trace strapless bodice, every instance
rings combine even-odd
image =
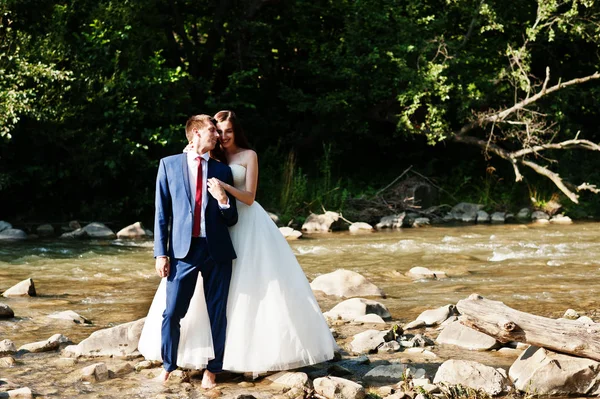
[[[245,190],[246,174],[246,169],[243,165],[237,164],[231,164],[229,165],[230,167],[232,172],[234,183],[234,187],[240,190]]]

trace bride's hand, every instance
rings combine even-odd
[[[190,143],[183,149],[183,153],[187,153],[188,152],[193,151],[193,147],[192,143]]]
[[[207,181],[207,188],[210,193],[219,203],[224,205],[228,203],[228,199],[224,189],[224,183],[216,178],[212,178]]]

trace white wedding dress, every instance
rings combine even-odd
[[[230,229],[231,238],[238,257],[234,262],[228,301],[227,316],[228,321],[223,366],[224,370],[255,373],[289,369],[322,362],[333,358],[337,346],[306,278],[289,245],[265,210],[256,202],[249,206],[237,200],[238,223]],[[187,315],[181,322],[181,334],[177,365],[183,368],[201,369],[214,357],[208,316],[200,277]],[[139,351],[149,360],[162,360],[160,355],[162,314],[166,301],[166,279],[162,279],[146,319],[138,347]],[[235,188],[245,190],[246,169],[243,165],[231,164]]]

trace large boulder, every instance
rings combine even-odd
[[[360,274],[349,270],[339,269],[333,272],[316,277],[311,284],[311,288],[315,291],[321,291],[328,295],[334,295],[340,297],[374,296],[385,297],[383,291]]]
[[[427,310],[421,313],[416,319],[417,320],[424,321],[427,326],[431,326],[440,324],[450,317],[454,311],[454,305],[449,304],[436,309]]]
[[[55,232],[54,227],[50,224],[44,224],[37,227],[36,232],[40,237],[49,237],[53,236]]]
[[[496,339],[486,334],[480,332],[468,327],[457,321],[455,321],[446,326],[438,336],[435,343],[442,344],[452,345],[471,350],[488,350],[496,348],[499,344]]]
[[[140,221],[130,225],[124,228],[117,232],[117,238],[141,238],[146,237],[146,232]]]
[[[302,232],[296,230],[290,227],[280,227],[279,230],[282,234],[287,240],[293,240],[298,239],[302,237]]]
[[[516,388],[521,391],[534,392],[539,395],[580,396],[600,396],[600,363],[591,359],[576,357],[558,353],[542,348],[531,346],[518,357],[509,370],[509,375]]]
[[[387,334],[387,331],[370,330],[366,330],[354,336],[350,344],[350,348],[352,352],[362,354],[372,353],[376,352],[379,347],[385,343],[385,338]]]
[[[327,232],[332,229],[332,225],[340,219],[340,215],[337,213],[328,211],[323,214],[318,215],[311,213],[305,221],[302,227],[302,230],[308,232]]]
[[[0,240],[22,240],[27,239],[27,234],[23,231],[22,230],[9,228],[0,232]]]
[[[126,357],[139,355],[137,347],[145,319],[146,318],[123,324],[110,328],[97,331],[93,333],[86,339],[82,341],[77,345],[68,346],[64,350],[65,355],[73,357],[82,356],[88,356],[92,357],[99,356],[103,356]]]
[[[103,224],[102,223],[94,222],[86,225],[83,229],[87,234],[90,238],[107,239],[112,239],[116,237],[113,231]]]
[[[364,222],[355,222],[349,226],[349,231],[350,233],[371,232],[373,231],[373,227],[369,224]]]
[[[2,295],[5,297],[30,296],[33,297],[37,295],[36,292],[33,280],[31,278],[24,280],[4,291]]]
[[[352,381],[337,377],[330,376],[328,377],[318,378],[314,380],[314,389],[317,394],[329,399],[363,399],[366,395],[364,387]]]
[[[378,315],[384,319],[391,319],[391,316],[386,306],[378,302],[362,298],[352,298],[338,304],[329,311],[324,313],[325,316],[332,319],[342,318],[348,320],[353,320],[367,314],[374,314]]]
[[[1,232],[8,229],[12,229],[12,225],[9,223],[4,221],[0,221],[0,232]]]
[[[0,319],[14,318],[14,312],[8,305],[1,303],[0,304]]]
[[[468,387],[477,390],[482,390],[493,397],[511,391],[512,387],[510,382],[502,369],[497,369],[479,363],[474,361],[458,360],[446,360],[439,368],[434,379],[435,384],[444,383],[451,386],[460,385]]]

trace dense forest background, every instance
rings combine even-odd
[[[554,181],[521,164],[522,181],[516,182],[512,163],[493,148],[510,151],[527,150],[527,160],[543,166],[575,185],[600,183],[600,158],[594,148],[530,149],[575,138],[600,142],[598,98],[600,83],[593,74],[600,69],[600,6],[591,0],[564,1],[438,0],[224,0],[217,2],[198,0],[90,1],[0,0],[0,218],[14,223],[63,221],[73,219],[129,223],[137,220],[152,223],[156,167],[161,157],[180,152],[185,145],[184,124],[189,115],[231,109],[237,113],[260,160],[259,203],[287,219],[306,216],[310,210],[343,210],[350,198],[369,198],[410,166],[442,188],[440,202],[469,201],[483,203],[489,210],[513,210],[558,198],[568,213],[576,217],[600,214],[599,197],[588,190],[579,192],[578,204],[566,198]],[[493,116],[562,82],[587,77],[591,78],[538,97],[501,120]]]

